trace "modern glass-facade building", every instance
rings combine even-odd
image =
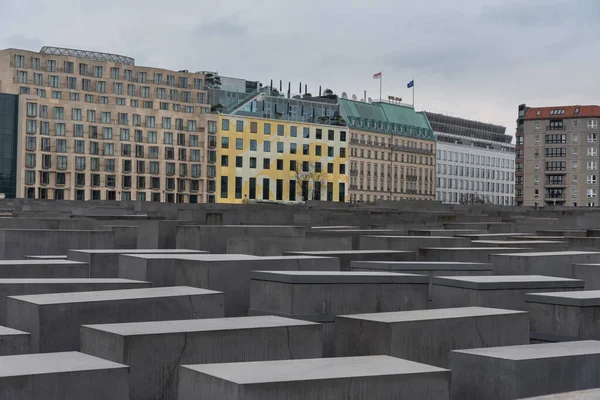
[[[9,198],[14,198],[16,194],[16,182],[18,131],[18,95],[0,93],[0,193]]]

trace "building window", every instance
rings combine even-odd
[[[223,119],[222,122],[222,130],[227,131],[229,130],[229,120],[227,119]]]
[[[228,196],[228,177],[226,176],[222,176],[221,179],[221,190],[220,197],[226,199]]]
[[[236,177],[235,180],[235,198],[237,199],[241,199],[242,197],[242,192],[243,178],[241,177]]]
[[[236,123],[236,132],[243,132],[244,126],[244,121],[240,120],[237,120]]]
[[[270,135],[271,133],[271,124],[269,123],[264,123],[264,129],[263,131],[265,135]]]
[[[222,137],[221,146],[221,148],[226,149],[230,148],[229,147],[229,138],[227,137]]]

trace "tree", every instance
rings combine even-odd
[[[316,171],[315,164],[311,162],[308,167],[308,171],[304,171],[301,165],[297,165],[294,171],[295,177],[296,178],[297,192],[304,197],[304,201],[310,200],[314,200],[318,197],[322,199],[323,197],[323,193],[326,192],[327,183],[326,174],[320,171]],[[320,183],[320,192],[315,192],[316,183]],[[305,190],[307,192],[305,197],[304,194]]]
[[[460,199],[460,204],[492,204],[492,203],[489,198],[489,196],[477,194],[475,193],[462,193]]]
[[[223,109],[224,108],[222,104],[219,103],[211,107],[211,112],[221,112]]]
[[[328,98],[333,100],[337,100],[338,96],[330,89],[325,89],[322,96],[324,98]]]
[[[311,98],[312,96],[312,94],[310,93],[305,93],[304,95],[303,93],[303,98]]]
[[[206,89],[219,89],[221,84],[220,76],[214,74],[209,72],[205,74],[205,85]]]

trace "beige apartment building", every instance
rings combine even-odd
[[[104,53],[45,47],[39,52],[14,49],[0,50],[0,93],[19,94],[18,137],[16,153],[16,197],[75,200],[131,200],[188,203],[215,202],[217,114],[210,114],[204,74],[137,66],[132,58]]]
[[[435,136],[424,112],[416,112],[413,107],[401,104],[378,102],[369,103],[340,99],[340,111],[346,119],[350,133],[350,189],[349,194],[351,202],[372,202],[378,200],[400,200],[404,199],[421,200],[435,200],[436,192],[435,183],[436,147]]]
[[[522,195],[522,206],[560,205],[571,206],[599,206],[598,191],[599,187],[598,178],[599,159],[598,144],[600,112],[600,106],[587,106],[529,107],[521,105],[517,131],[517,179],[517,191],[522,186],[522,192],[518,191],[517,196]]]

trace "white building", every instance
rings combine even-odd
[[[505,134],[506,127],[426,112],[428,119],[435,133],[437,142],[436,167],[436,200],[446,203],[480,203],[506,205],[514,205],[515,197],[515,151],[511,136]]]

